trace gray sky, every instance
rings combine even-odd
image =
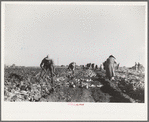
[[[57,65],[59,58],[59,65],[63,64],[67,66],[70,62],[75,61],[78,65],[85,64],[89,62],[95,63],[99,65],[111,54],[115,56],[117,62],[121,64],[121,66],[131,66],[135,64],[135,62],[140,62],[141,64],[145,64],[145,49],[146,45],[145,40],[145,28],[146,30],[145,21],[145,6],[141,5],[92,5],[88,4],[84,5],[82,4],[78,5],[62,4],[19,4],[13,4],[7,3],[5,5],[4,26],[4,63],[8,65],[14,64],[24,66],[39,66],[42,59],[43,59],[48,53]]]

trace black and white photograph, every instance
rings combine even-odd
[[[2,66],[1,89],[2,95],[1,99],[2,103],[3,115],[4,120],[21,120],[21,115],[23,120],[50,120],[50,113],[53,115],[55,114],[55,118],[51,116],[51,120],[136,120],[147,120],[147,80],[147,14],[147,2],[62,2],[11,2],[2,2],[2,9],[1,13],[2,23],[2,38],[1,42],[2,56],[1,68]],[[14,113],[15,109],[20,112]],[[94,115],[88,114],[92,111]],[[32,118],[30,114],[35,114]],[[40,110],[41,108],[41,113],[36,112]],[[118,117],[117,113],[122,114]],[[121,111],[126,108],[125,112]],[[42,112],[45,110],[50,112]],[[116,112],[113,116],[109,116]],[[27,111],[31,108],[30,112]],[[74,114],[71,113],[73,110]]]

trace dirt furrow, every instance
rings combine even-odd
[[[104,85],[100,90],[104,93],[106,93],[111,96],[110,98],[110,102],[122,102],[133,103],[136,101],[130,97],[126,94],[125,94],[118,88],[116,83],[105,79],[103,77],[102,79],[100,75],[98,75],[98,81]]]

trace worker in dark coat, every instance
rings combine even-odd
[[[68,67],[69,68],[67,69],[72,71],[72,73],[73,75],[76,67],[76,63],[75,62],[71,62]]]
[[[105,65],[106,73],[106,77],[110,80],[114,80],[115,73],[114,68],[115,59],[117,59],[112,55],[110,55],[108,59],[106,61],[106,67]]]
[[[96,64],[95,69],[98,69],[98,65],[97,66]]]
[[[41,62],[40,66],[42,70],[41,71],[40,77],[39,78],[41,78],[41,77],[44,78],[48,72],[50,72],[51,78],[51,84],[52,88],[51,91],[54,91],[54,84],[53,77],[55,74],[55,69],[53,60],[49,58],[49,55],[46,55],[48,56],[44,58]],[[41,84],[41,93],[41,95],[43,90],[42,89],[43,89],[42,86]],[[49,90],[48,93],[50,92]]]
[[[47,72],[48,70],[50,73],[52,78],[54,74],[55,75],[54,71],[55,72],[54,64],[53,60],[49,58],[49,55],[46,55],[48,56],[44,58],[41,62],[40,66],[42,70],[40,77],[41,77],[43,71],[44,73],[42,77],[44,77],[44,76]]]

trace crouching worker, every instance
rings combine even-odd
[[[115,75],[115,71],[114,68],[115,60],[116,58],[112,55],[110,55],[108,59],[106,61],[105,67],[106,73],[106,77],[110,80],[116,80],[114,79]]]
[[[55,71],[54,64],[53,60],[49,58],[49,55],[46,55],[48,56],[44,58],[41,63],[40,66],[42,70],[40,76],[41,77],[43,78],[47,73],[49,71],[52,78],[55,74]]]
[[[73,71],[72,72],[73,75],[76,67],[76,63],[74,62],[73,62],[69,64],[68,69],[69,70]]]

